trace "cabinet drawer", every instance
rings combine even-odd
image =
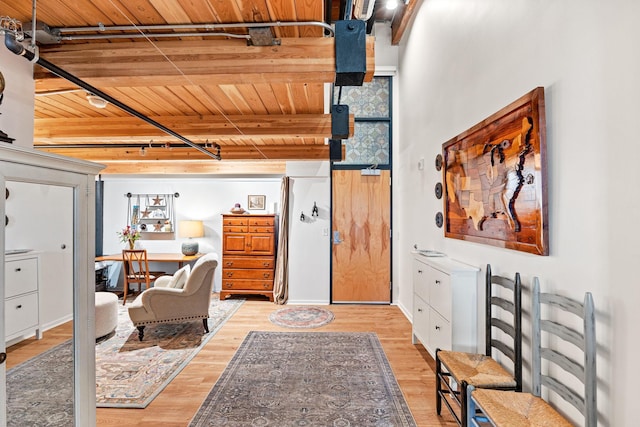
[[[5,330],[5,335],[8,337],[18,332],[37,326],[38,322],[38,297],[37,293],[32,293],[5,300],[5,319],[6,323]]]
[[[452,339],[450,322],[445,319],[436,312],[435,310],[431,309],[429,315],[429,342],[433,352],[438,348],[448,350],[452,350]]]
[[[263,280],[235,279],[231,280],[223,278],[222,283],[222,290],[273,290],[273,280]]]
[[[267,280],[268,279],[273,280],[274,274],[273,270],[251,269],[223,269],[222,275],[223,279],[263,279]]]
[[[37,258],[31,258],[27,259],[24,259],[12,261],[7,261],[5,264],[5,298],[9,298],[18,295],[37,290],[37,274],[38,265]]]
[[[426,348],[429,337],[429,308],[427,304],[423,299],[416,295],[414,295],[413,312],[413,334]]]
[[[274,227],[272,226],[260,226],[250,225],[247,230],[251,233],[273,233],[274,231]]]
[[[451,320],[452,298],[450,276],[436,269],[431,268],[429,274],[429,304],[442,316],[447,320]]]
[[[258,218],[250,218],[249,221],[249,225],[252,226],[269,226],[273,227],[275,222],[273,217],[260,217]]]
[[[223,226],[247,226],[249,222],[248,218],[240,216],[234,217],[225,216],[223,219]]]
[[[223,268],[237,268],[260,269],[273,269],[275,266],[275,262],[273,258],[267,257],[259,258],[261,257],[227,257],[229,256],[223,258]]]
[[[247,232],[248,230],[248,226],[246,225],[224,225],[222,230],[226,233],[240,233]]]
[[[420,297],[425,301],[429,301],[429,285],[428,276],[429,272],[433,270],[432,268],[414,259],[413,264],[413,275],[414,293]]]

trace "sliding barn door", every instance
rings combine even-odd
[[[332,176],[333,243],[332,248],[332,303],[391,303],[391,271],[390,170],[381,170],[379,175],[362,175],[360,170],[334,170]]]

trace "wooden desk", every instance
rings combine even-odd
[[[186,263],[194,261],[206,254],[202,253],[198,253],[194,255],[187,256],[180,253],[158,253],[148,252],[147,254],[148,262],[168,262],[177,263],[179,268],[183,267],[184,263]],[[97,257],[95,259],[96,262],[103,261],[123,261],[122,253],[114,254]]]

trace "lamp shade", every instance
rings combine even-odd
[[[184,220],[179,222],[179,237],[185,237],[190,239],[192,238],[203,237],[204,233],[203,222],[199,220]],[[189,256],[197,254],[199,250],[199,244],[195,241],[190,240],[183,243],[181,247],[182,253],[187,256]]]
[[[204,231],[203,222],[199,220],[183,220],[179,222],[179,237],[193,238],[200,237],[204,237]]]

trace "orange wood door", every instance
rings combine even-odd
[[[332,302],[383,303],[391,303],[390,286],[391,277],[390,198],[390,171],[382,170],[380,175],[362,175],[360,170],[334,170],[332,180],[333,198],[332,293]]]

